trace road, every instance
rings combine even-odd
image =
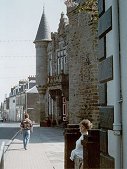
[[[14,135],[18,132],[19,128],[19,125],[21,124],[17,123],[4,123],[0,122],[0,146],[3,141],[5,142],[5,145],[7,145]]]

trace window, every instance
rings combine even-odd
[[[60,74],[60,68],[61,70],[60,65],[60,58],[58,56],[57,61],[57,74]]]
[[[66,115],[66,104],[63,104],[63,115]]]
[[[65,73],[65,69],[66,59],[66,49],[62,49],[58,51],[57,52],[57,74],[61,74],[59,73],[63,72]]]
[[[52,69],[53,71],[52,64],[53,66],[52,59],[52,54],[51,52],[48,56],[49,61],[48,64],[48,68],[49,76],[52,76]]]
[[[66,55],[66,51],[65,48],[63,52],[64,54],[65,55]]]
[[[67,98],[63,97],[63,115],[66,116],[66,99]]]
[[[61,71],[64,71],[64,57],[61,57]]]

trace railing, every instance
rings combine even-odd
[[[4,149],[5,143],[3,141],[0,148],[0,169],[4,169]]]

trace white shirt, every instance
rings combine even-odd
[[[83,135],[84,137],[83,133],[78,140],[76,142],[76,146],[74,150],[72,150],[71,154],[70,159],[73,161],[76,156],[77,156],[82,159],[83,159],[83,145],[81,144],[81,140],[83,140]]]

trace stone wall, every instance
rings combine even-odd
[[[83,0],[78,6],[74,7],[68,7],[69,27],[67,53],[69,57],[69,123],[78,123],[81,119],[86,118],[90,119],[93,123],[94,127],[98,127],[99,118],[98,99],[98,92],[97,88],[98,78],[98,70],[97,49],[98,45],[97,32],[97,11],[96,4],[93,5],[95,11],[92,10],[92,6],[88,6],[90,10],[86,10],[87,5],[87,1],[85,0],[83,4]]]
[[[38,106],[39,98],[39,94],[37,93],[27,93],[27,111],[30,116],[30,118],[31,120],[36,122],[37,123],[41,122],[40,121],[40,114]]]

